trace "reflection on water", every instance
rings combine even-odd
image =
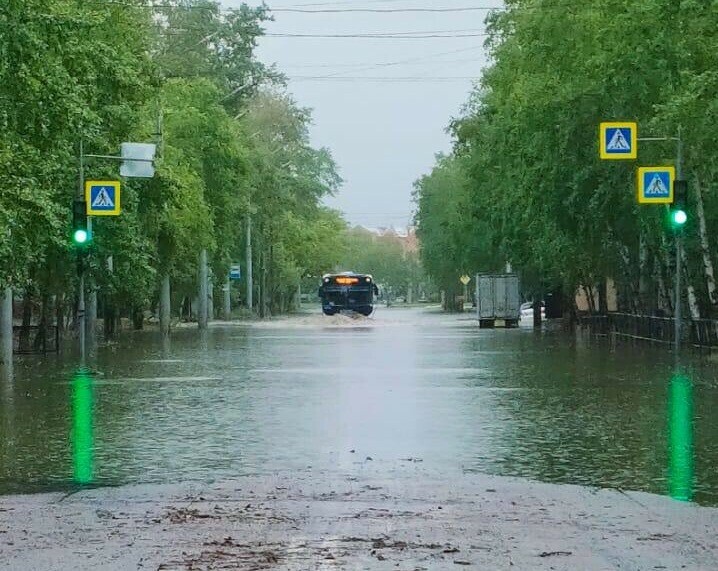
[[[669,391],[669,408],[668,412],[669,420],[669,495],[675,499],[686,501],[690,501],[693,495],[693,439],[692,428],[693,420],[691,379],[678,371],[671,379]]]
[[[718,383],[716,367],[698,360],[691,363],[690,381],[669,378],[674,367],[669,352],[646,346],[612,348],[552,333],[537,334],[529,330],[479,330],[470,320],[396,309],[382,312],[371,322],[328,329],[321,315],[257,325],[212,328],[202,335],[190,329],[173,332],[170,344],[151,331],[124,336],[116,346],[100,347],[90,361],[92,375],[78,369],[68,356],[17,360],[12,383],[4,382],[0,396],[0,493],[72,488],[74,484],[113,485],[132,482],[207,481],[229,479],[245,474],[314,469],[344,477],[370,466],[376,469],[440,469],[448,478],[469,471],[526,477],[546,481],[643,490],[718,505]]]
[[[75,483],[83,485],[92,483],[93,479],[94,452],[93,425],[93,381],[88,370],[83,368],[77,371],[72,381],[72,402],[73,428],[71,436],[73,453],[74,479]]]

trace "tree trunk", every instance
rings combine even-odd
[[[41,352],[45,353],[47,350],[48,317],[49,303],[49,294],[45,291],[42,292],[38,335],[35,338],[33,346],[33,350],[36,352]]]
[[[12,362],[13,348],[13,290],[9,287],[5,287],[4,289],[0,307],[0,361],[7,364]]]
[[[628,307],[635,313],[641,313],[647,305],[641,292],[641,281],[645,276],[645,257],[647,254],[642,238],[639,247],[639,275],[637,281],[633,276],[633,268],[635,264],[631,261],[629,248],[623,244],[619,244],[618,249],[624,265],[624,273],[627,277],[624,287],[620,281],[613,281],[618,295],[617,304],[620,308]],[[624,298],[629,298],[627,304]]]
[[[144,313],[142,308],[132,308],[132,314],[133,328],[136,330],[142,330],[144,325]]]
[[[647,313],[649,305],[649,284],[647,263],[648,257],[648,250],[646,246],[645,238],[643,232],[641,232],[639,246],[639,269],[638,292],[637,309],[636,313]]]
[[[532,306],[533,312],[533,328],[541,328],[542,322],[541,306],[541,302],[540,297],[534,301]]]
[[[252,234],[251,217],[248,215],[246,219],[246,250],[245,254],[246,258],[245,276],[246,284],[246,307],[251,312],[253,308],[253,269]]]
[[[231,281],[228,275],[226,279],[225,284],[223,290],[223,319],[228,322],[231,318]]]
[[[26,291],[23,298],[22,315],[22,324],[19,339],[19,350],[22,352],[26,352],[30,350],[30,327],[32,323],[32,298],[30,292]]]
[[[64,321],[64,295],[62,291],[58,291],[55,296],[55,324],[59,333],[63,332],[65,324]]]
[[[202,249],[200,253],[199,266],[199,282],[198,305],[198,325],[199,329],[207,329],[208,323],[208,277],[207,254],[207,249]]]
[[[267,250],[263,248],[261,256],[261,268],[260,291],[260,308],[259,314],[262,319],[268,316],[268,298],[267,283],[268,279],[267,256]]]
[[[583,286],[584,294],[586,298],[588,311],[591,315],[595,314],[596,310],[594,294],[593,288],[589,285]]]
[[[675,260],[672,260],[669,251],[669,247],[664,236],[661,236],[662,246],[660,249],[663,263],[660,271],[664,281],[664,285],[669,301],[668,305],[671,309],[671,316],[676,311],[674,306],[675,300],[674,281],[673,277],[675,270]]]
[[[93,286],[90,290],[88,295],[88,299],[86,319],[86,334],[90,346],[94,346],[96,342],[97,310],[98,312],[98,297],[97,288]]]
[[[663,276],[663,269],[658,258],[656,258],[654,263],[655,269],[656,281],[658,289],[658,310],[661,312],[665,312],[669,314],[673,314],[672,297],[669,289],[667,289],[665,280]]]
[[[104,337],[106,341],[109,340],[114,339],[116,335],[116,310],[109,295],[104,300],[103,322],[104,330]]]
[[[171,308],[171,286],[169,273],[165,273],[162,277],[160,293],[160,330],[162,335],[169,335],[170,330]]]
[[[696,320],[700,319],[700,312],[696,292],[694,287],[691,283],[689,278],[688,267],[685,254],[685,248],[684,250],[684,254],[682,258],[683,263],[682,268],[685,286],[687,294],[689,310],[690,310],[691,319]]]
[[[207,294],[208,292],[207,311],[208,321],[213,321],[215,317],[214,294],[214,282],[212,273],[208,271],[208,275]]]
[[[711,311],[711,317],[713,317],[718,309],[718,293],[716,290],[716,283],[713,264],[710,251],[710,246],[707,229],[700,178],[696,177],[695,182],[695,188],[696,210],[699,222],[699,229],[701,249],[703,261],[703,265]]]
[[[599,315],[608,315],[608,303],[607,280],[602,278],[598,285],[598,289]]]

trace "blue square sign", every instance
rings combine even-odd
[[[630,122],[619,123],[613,122],[605,122],[600,124],[600,159],[615,160],[635,159],[637,156],[637,127],[636,123]]]
[[[673,202],[673,188],[675,176],[675,171],[674,167],[642,167],[638,169],[638,202],[642,204],[668,204]]]
[[[112,216],[120,214],[120,181],[87,181],[85,187],[85,197],[87,205],[87,214],[93,216]]]
[[[607,142],[606,147],[606,151],[610,153],[625,154],[630,154],[632,149],[631,146],[631,133],[629,129],[619,128],[607,128],[606,135]]]

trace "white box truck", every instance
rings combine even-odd
[[[519,280],[516,274],[476,274],[476,299],[477,315],[480,327],[484,328],[497,326],[497,322],[506,327],[518,327],[520,316]]]

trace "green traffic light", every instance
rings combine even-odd
[[[676,210],[672,211],[671,216],[673,223],[678,226],[681,226],[686,223],[687,219],[687,215],[685,211],[681,209]]]
[[[83,229],[76,229],[73,235],[73,239],[76,244],[85,244],[88,240],[88,234],[87,230]]]

